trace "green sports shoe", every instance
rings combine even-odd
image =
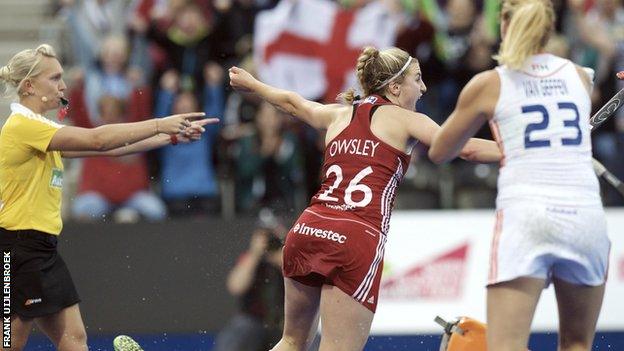
[[[116,337],[115,338],[113,342],[114,350],[117,351],[144,351],[138,343],[130,337],[125,335],[120,335]]]

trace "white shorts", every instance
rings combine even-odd
[[[499,208],[496,212],[496,222],[492,242],[488,285],[512,280],[521,277],[531,277],[544,279],[547,287],[554,277],[577,285],[597,286],[605,283],[607,277],[609,252],[611,243],[607,235],[605,215],[602,206],[586,207],[561,207],[533,202],[519,202]]]

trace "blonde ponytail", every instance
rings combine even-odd
[[[364,48],[360,54],[357,60],[356,67],[356,73],[357,79],[361,86],[364,87],[366,86],[369,79],[368,74],[372,71],[371,67],[375,65],[376,60],[378,60],[380,53],[378,49],[374,47],[369,46]],[[351,88],[344,92],[339,94],[337,100],[343,103],[352,104],[356,97],[356,89]]]
[[[555,16],[552,4],[550,0],[506,0],[503,2],[502,13],[503,20],[508,20],[508,26],[504,37],[502,41],[499,53],[494,57],[500,65],[505,65],[512,69],[521,69],[527,58],[541,51],[546,45],[553,31]]]

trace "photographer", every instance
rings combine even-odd
[[[239,298],[240,310],[228,323],[217,337],[214,351],[255,351],[271,349],[280,340],[283,324],[284,287],[281,269],[282,259],[282,243],[276,226],[262,222],[252,234],[248,250],[242,254],[236,264],[230,272],[227,281],[227,289],[234,296]]]

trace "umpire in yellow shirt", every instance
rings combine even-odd
[[[34,322],[46,334],[58,349],[63,351],[88,350],[85,330],[79,308],[79,297],[67,267],[57,251],[57,238],[62,228],[60,208],[63,182],[63,165],[60,157],[117,156],[144,151],[171,144],[191,142],[200,138],[206,124],[219,121],[215,119],[196,120],[204,113],[192,113],[132,123],[106,125],[89,129],[61,125],[42,116],[48,111],[59,108],[64,101],[65,84],[62,78],[63,70],[51,46],[44,44],[35,49],[24,50],[15,55],[6,66],[0,68],[0,83],[5,83],[6,93],[18,97],[19,103],[11,104],[11,114],[0,132],[0,249],[10,253],[11,287],[10,294],[11,350],[23,350]]]

